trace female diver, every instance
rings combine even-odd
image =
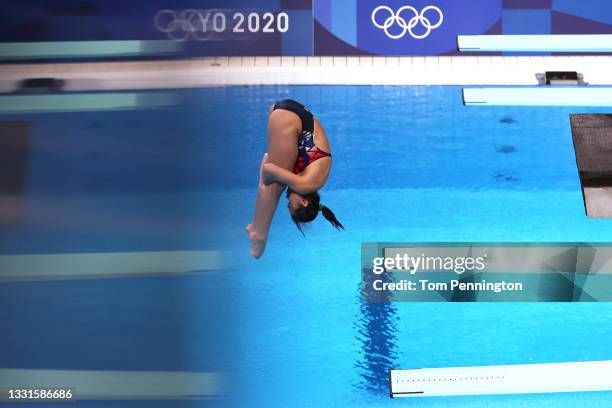
[[[268,153],[264,154],[260,168],[259,184],[253,221],[246,228],[251,244],[251,255],[257,259],[263,254],[268,236],[270,225],[281,195],[286,185],[289,212],[298,229],[304,234],[302,225],[315,219],[319,212],[337,229],[344,228],[330,209],[320,203],[320,197],[317,191],[322,188],[329,176],[332,158],[329,141],[319,121],[301,103],[288,99],[277,102],[270,108],[268,118]]]

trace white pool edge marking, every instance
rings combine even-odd
[[[592,361],[585,362],[515,365],[481,366],[400,370],[391,370],[389,376],[391,397],[412,397],[511,394],[549,393],[572,392],[601,391],[612,390],[612,361]]]
[[[85,94],[81,93],[73,94],[31,95],[0,95],[0,114],[23,113],[70,112],[124,110],[170,107],[176,105],[176,98],[174,94],[167,92],[157,93],[123,93]]]
[[[270,85],[539,85],[536,75],[549,71],[576,71],[583,75],[586,82],[592,85],[612,85],[612,56],[457,56],[407,57],[337,56],[333,57],[222,57],[200,58],[166,61],[138,61],[23,64],[0,64],[0,92],[12,92],[16,90],[18,82],[26,78],[52,77],[65,80],[65,91],[195,88],[217,86]]]
[[[27,369],[1,368],[0,373],[0,389],[16,388],[21,389],[36,389],[75,388],[76,400],[123,400],[178,399],[211,398],[218,397],[223,394],[225,378],[224,374],[213,372],[125,371],[58,370],[46,369]]]
[[[513,88],[514,87],[467,88],[463,88],[463,101],[466,106],[481,106],[485,105],[494,106],[573,106],[608,107],[612,106],[612,87],[593,87],[589,86],[567,87],[543,87]]]
[[[221,271],[227,268],[227,254],[221,251],[175,251],[141,252],[90,253],[27,255],[0,255],[0,282],[5,281],[67,279],[146,276],[157,275],[172,275],[196,272],[206,272]]]
[[[457,36],[458,49],[462,52],[573,52],[596,53],[607,53],[612,52],[612,35],[602,34],[593,34],[591,35],[463,35]]]

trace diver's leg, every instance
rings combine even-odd
[[[268,237],[270,226],[280,198],[284,190],[285,186],[278,183],[274,183],[258,189],[255,212],[253,221],[246,229],[251,242],[251,255],[258,259],[263,253]],[[286,129],[291,128],[286,126],[282,126],[282,122],[287,120],[286,116],[283,117],[284,112],[279,112],[275,111],[270,116],[268,130],[268,161],[283,168],[291,169],[295,163],[297,156],[297,136],[294,131],[287,132]]]
[[[256,199],[256,207],[253,222],[246,227],[247,233],[251,242],[251,256],[258,258],[263,254],[268,237],[271,222],[280,198],[285,186],[275,183],[258,191]]]

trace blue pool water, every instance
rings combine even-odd
[[[34,121],[26,187],[27,211],[23,224],[0,227],[1,253],[85,252],[196,249],[229,249],[232,271],[216,276],[95,280],[70,282],[0,284],[0,298],[6,303],[2,317],[17,338],[26,338],[30,327],[68,327],[71,341],[63,346],[59,330],[47,340],[21,342],[22,348],[2,356],[0,367],[29,367],[97,369],[210,370],[233,372],[234,380],[229,399],[235,406],[290,407],[370,406],[479,407],[602,407],[612,405],[612,393],[587,393],[390,400],[386,376],[390,368],[537,363],[612,359],[612,304],[426,303],[366,304],[359,299],[360,243],[364,241],[612,241],[612,220],[592,220],[585,217],[569,123],[569,113],[605,113],[605,109],[563,108],[464,107],[457,87],[235,87],[177,91],[182,104],[172,110],[67,114],[14,115],[9,118]],[[321,193],[323,203],[333,209],[347,230],[339,233],[319,219],[301,236],[280,204],[264,258],[251,260],[243,228],[252,218],[259,160],[266,148],[266,110],[275,100],[288,97],[304,102],[322,122],[331,140],[334,159],[331,177]],[[61,302],[66,297],[71,303],[48,312],[45,302]],[[28,309],[28,321],[21,320],[16,306]],[[53,357],[39,351],[53,346]]]

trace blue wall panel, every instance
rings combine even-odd
[[[62,1],[12,0],[3,4],[3,12],[0,16],[0,42],[56,41],[155,40],[181,41],[181,51],[178,56],[237,55],[441,55],[457,54],[455,36],[474,34],[593,34],[612,33],[612,2],[607,0],[382,0],[153,0],[145,2],[137,1],[68,0]],[[213,19],[219,12],[224,20],[223,28],[217,32],[213,28]],[[279,24],[279,13],[287,13],[288,25]],[[273,21],[266,26],[271,15]]]

